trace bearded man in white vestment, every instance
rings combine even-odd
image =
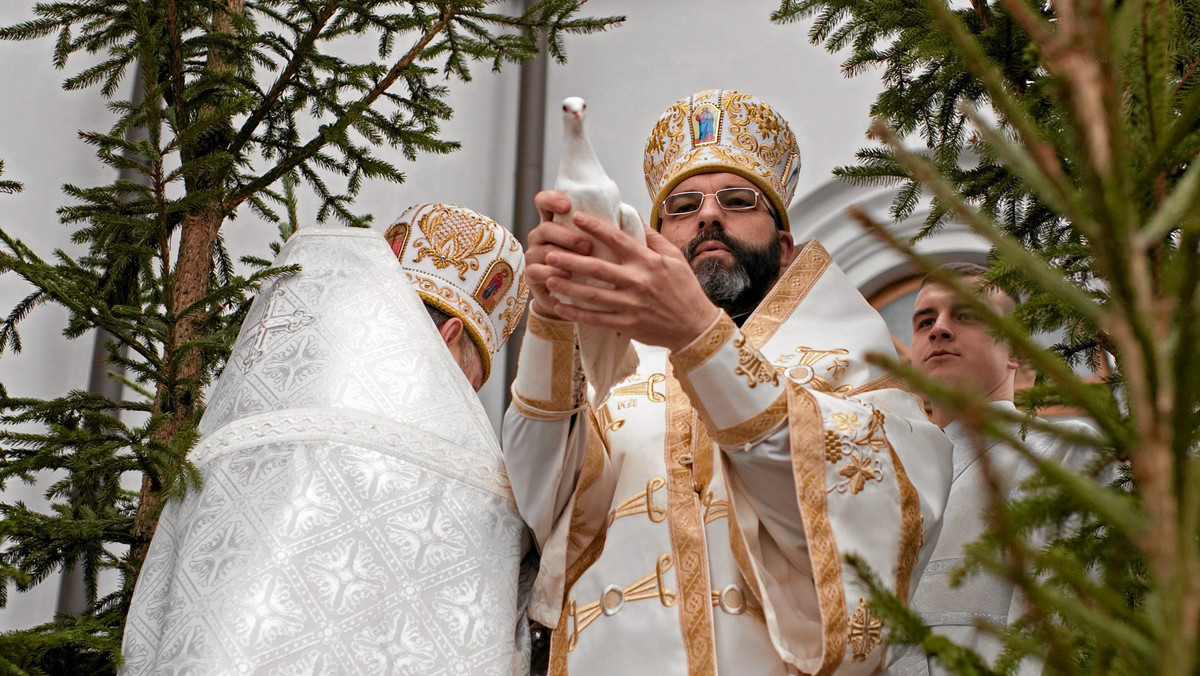
[[[951,572],[964,564],[964,547],[979,538],[985,530],[984,514],[993,495],[988,486],[992,480],[1002,487],[1005,499],[1020,498],[1019,484],[1033,473],[1035,467],[1016,450],[996,439],[983,439],[965,427],[950,411],[934,405],[931,416],[953,442],[953,477],[942,528],[931,558],[917,584],[911,606],[934,632],[976,652],[989,664],[993,665],[1003,646],[995,635],[978,627],[981,622],[1000,628],[1021,618],[1022,599],[1012,584],[984,572],[969,577],[958,587],[951,586]],[[1014,412],[1015,374],[1020,366],[1007,343],[994,337],[984,322],[950,288],[927,277],[914,302],[912,367],[933,379],[980,394],[997,407]],[[1092,456],[1090,449],[1067,443],[1044,430],[1028,429],[1023,442],[1040,457],[1080,469]],[[934,657],[927,657],[917,648],[903,648],[887,672],[892,676],[925,676],[950,674]],[[942,266],[969,284],[980,285],[987,269],[968,262]],[[1017,301],[1001,290],[991,289],[982,295],[997,313],[1008,314]],[[1021,663],[1018,673],[1028,676],[1041,673],[1041,664],[1029,658]],[[1058,426],[1085,433],[1091,429],[1079,422],[1057,422]]]
[[[658,676],[729,674],[872,674],[882,669],[884,624],[866,607],[868,592],[844,557],[853,554],[870,566],[887,586],[906,599],[939,523],[948,485],[949,442],[927,419],[916,399],[863,357],[870,352],[894,354],[886,325],[814,240],[794,251],[787,212],[801,165],[794,135],[785,120],[757,97],[726,90],[705,90],[672,105],[654,125],[645,152],[645,177],[653,205],[646,247],[588,214],[575,214],[577,231],[551,221],[571,208],[565,194],[544,191],[535,198],[544,220],[529,236],[528,271],[533,302],[503,433],[504,454],[520,511],[533,532],[542,559],[529,616],[552,628],[551,674],[651,674]],[[634,339],[641,365],[591,407],[573,341],[575,324],[614,328]],[[593,238],[617,253],[619,265],[589,256]],[[572,275],[600,280],[612,288],[585,283]]]
[[[300,272],[279,278],[255,300],[200,424],[201,440],[189,456],[200,471],[203,485],[165,507],[139,578],[125,629],[122,674],[432,674],[523,675],[530,669],[526,613],[530,581],[522,587],[521,562],[528,549],[528,533],[517,512],[496,438],[474,390],[488,377],[493,356],[514,329],[525,308],[524,258],[518,240],[492,220],[460,207],[428,203],[409,210],[386,233],[344,228],[301,228],[284,246],[275,264],[300,266]]]

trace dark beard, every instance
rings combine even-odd
[[[735,261],[729,266],[719,259],[706,259],[692,267],[707,296],[732,317],[749,314],[757,307],[779,276],[780,266],[781,243],[777,237],[773,237],[768,245],[762,248],[750,247],[728,236],[722,229],[706,228],[684,247],[683,254],[690,264],[697,248],[705,242],[717,241],[729,248]]]

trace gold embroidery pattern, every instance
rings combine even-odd
[[[840,436],[832,430],[826,430],[824,438],[824,442],[825,457],[827,462],[834,463],[839,461],[843,458],[843,453]]]
[[[574,342],[574,323],[546,318],[532,311],[528,315],[527,328],[528,332],[545,340],[553,342]]]
[[[662,522],[667,516],[665,508],[655,503],[653,494],[666,486],[666,480],[661,477],[652,477],[644,490],[623,501],[611,512],[608,520],[609,524],[620,518],[646,513],[651,521],[655,523]]]
[[[848,622],[840,559],[828,511],[826,489],[826,464],[821,452],[823,424],[819,406],[812,394],[793,384],[788,387],[788,402],[792,416],[790,430],[794,474],[797,479],[797,497],[801,510],[817,594],[824,639],[821,668],[813,673],[831,673],[843,657],[847,638]]]
[[[692,420],[693,438],[692,447],[693,451],[692,482],[693,490],[697,496],[702,496],[709,488],[714,472],[715,453],[719,453],[709,435],[705,426],[701,422],[698,412],[693,409]]]
[[[897,569],[895,577],[895,588],[897,596],[902,599],[907,599],[912,575],[923,541],[923,516],[921,515],[919,494],[908,477],[898,456],[889,441],[888,446],[897,480],[900,497],[901,523]]]
[[[532,420],[545,421],[553,421],[560,420],[570,415],[574,414],[574,411],[553,411],[544,409],[533,404],[541,404],[545,406],[546,402],[536,402],[524,399],[518,392],[516,392],[514,387],[512,394],[512,403],[517,412],[524,417]]]
[[[710,488],[705,494],[702,504],[704,508],[703,515],[703,522],[706,525],[722,518],[728,518],[730,509],[730,504],[728,500],[720,499],[715,498],[713,492]]]
[[[609,432],[617,431],[622,428],[626,421],[626,418],[614,418],[607,402],[600,406],[596,412],[599,428],[606,444],[608,443],[608,436]]]
[[[699,337],[686,347],[676,352],[671,352],[670,359],[677,374],[686,375],[701,365],[718,352],[721,347],[737,332],[736,324],[722,311],[716,321]]]
[[[657,403],[662,403],[666,402],[666,397],[655,390],[655,385],[666,381],[665,374],[655,373],[649,376],[647,380],[619,386],[613,389],[610,396],[614,397],[629,396],[645,396],[650,402]]]
[[[776,362],[776,369],[784,374],[788,379],[817,391],[826,392],[843,397],[853,389],[849,384],[835,387],[834,383],[842,377],[849,365],[849,361],[840,357],[850,354],[846,349],[817,350],[809,347],[801,346],[794,351],[799,355],[782,355]],[[817,368],[820,362],[833,356],[832,362],[823,370],[829,377],[819,374]]]
[[[549,674],[561,675],[567,674],[567,624],[569,607],[566,600],[574,584],[581,576],[600,556],[606,540],[607,530],[602,527],[579,554],[573,563],[569,563],[565,574],[564,587],[564,608],[551,638],[551,648],[549,662]],[[570,518],[569,533],[579,533],[580,537],[569,539],[569,543],[577,546],[587,536],[586,515],[579,500],[596,482],[602,474],[606,450],[603,446],[594,416],[589,415],[588,437],[584,465],[581,470],[576,491],[576,504]],[[568,561],[574,552],[569,546]]]
[[[778,387],[779,377],[773,365],[763,358],[759,352],[752,347],[746,347],[746,340],[744,336],[735,336],[732,343],[738,350],[738,364],[734,369],[735,375],[744,375],[747,379],[747,387],[754,388],[760,383],[770,383]]]
[[[666,607],[674,606],[677,600],[676,592],[665,587],[664,574],[674,565],[670,554],[664,553],[658,557],[655,571],[639,579],[623,589],[614,586],[606,589],[600,600],[579,606],[574,599],[569,602],[565,615],[570,618],[570,633],[567,638],[566,647],[567,652],[573,651],[578,644],[579,634],[602,615],[614,615],[627,603],[641,600],[657,598]]]
[[[866,661],[868,654],[882,643],[882,635],[883,621],[873,615],[867,607],[864,599],[860,598],[858,607],[851,618],[848,639],[850,649],[852,653],[852,662]]]
[[[495,235],[492,231],[478,228],[471,218],[440,206],[426,218],[424,228],[425,237],[415,240],[413,245],[417,253],[412,262],[416,264],[428,256],[439,270],[452,266],[457,270],[461,280],[465,281],[467,270],[479,270],[478,256],[488,253],[495,245]]]
[[[847,490],[853,495],[860,493],[869,482],[882,482],[885,473],[882,461],[877,455],[881,450],[890,449],[883,426],[884,416],[880,411],[871,408],[871,414],[862,430],[857,413],[836,413],[831,414],[832,430],[827,430],[823,447],[827,461],[834,463],[847,459],[846,463],[838,469],[838,474],[846,479],[832,486],[829,490],[844,494]]]
[[[775,400],[765,409],[751,419],[727,429],[718,431],[712,434],[714,440],[722,447],[732,447],[746,444],[759,439],[767,433],[779,427],[788,418],[787,392],[781,391]]]
[[[817,241],[813,240],[805,245],[743,326],[742,333],[757,345],[765,345],[778,328],[796,309],[832,262],[831,257]]]
[[[848,488],[852,494],[857,494],[862,491],[868,481],[882,481],[883,476],[882,463],[869,457],[858,455],[852,455],[846,465],[841,467],[838,473],[841,476],[846,477],[846,481],[837,484],[830,490],[835,490],[840,493],[844,493]]]
[[[587,521],[587,511],[577,498],[572,512],[570,529],[568,535],[567,559],[582,555],[601,533],[606,531],[607,523],[591,525]],[[585,462],[580,474],[578,492],[582,493],[592,486],[602,473],[603,461],[606,451],[598,431],[595,417],[589,413],[588,418],[588,432]]]
[[[528,296],[528,288],[525,276],[523,272],[518,278],[518,289],[515,296],[510,296],[505,299],[505,309],[500,316],[505,323],[502,338],[506,342],[519,323],[525,312]]]
[[[912,390],[901,380],[892,374],[886,374],[852,390],[846,396],[853,397],[870,392],[883,389],[898,389],[912,394]]]
[[[652,130],[645,149],[643,164],[647,187],[652,199],[651,226],[657,227],[658,207],[670,189],[689,176],[709,171],[732,171],[753,180],[782,215],[785,230],[790,228],[785,210],[794,193],[799,156],[794,135],[785,121],[766,104],[749,95],[727,90],[707,90],[675,103],[659,118]]]
[[[648,139],[644,155],[644,173],[648,190],[651,195],[657,195],[658,189],[665,181],[666,169],[672,158],[676,158],[683,149],[687,140],[690,112],[685,106],[677,105],[671,108],[657,121]]]
[[[574,325],[568,322],[549,320],[530,311],[527,329],[532,336],[551,342],[550,400],[539,400],[526,397],[518,392],[515,383],[513,389],[513,401],[520,413],[532,419],[547,420],[561,419],[563,413],[572,412],[579,408],[582,400],[581,388],[585,386],[581,378],[582,370],[578,362],[574,339]]]
[[[742,94],[731,94],[728,98],[728,108],[730,112],[730,132],[736,136],[736,144],[749,152],[757,154],[774,169],[786,163],[795,144],[794,134],[770,107],[756,101],[752,97]],[[789,167],[785,166],[783,175],[772,177],[781,183],[787,179],[786,172]],[[748,128],[752,122],[756,125],[756,133],[751,132]]]
[[[676,557],[676,578],[679,591],[679,620],[690,672],[699,674],[716,673],[715,644],[707,551],[698,496],[694,489],[695,483],[691,467],[681,460],[686,456],[692,456],[697,448],[695,414],[680,384],[669,370],[667,385],[668,403],[664,452],[667,469],[669,530],[673,551]]]

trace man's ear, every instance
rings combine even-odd
[[[789,232],[780,230],[778,233],[780,244],[780,262],[781,268],[785,268],[790,264],[794,250],[794,244],[793,235]]]
[[[460,339],[464,332],[464,326],[462,321],[456,317],[451,317],[438,328],[438,332],[446,344],[453,351],[457,346]]]
[[[1019,371],[1023,363],[1017,357],[1013,355],[1011,348],[1010,347],[1009,354],[1007,364],[1007,368],[1011,371],[1015,373]]]

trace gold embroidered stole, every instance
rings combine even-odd
[[[711,481],[713,466],[713,446],[681,386],[668,368],[667,389],[668,395],[664,459],[667,467],[668,523],[672,548],[676,563],[676,578],[679,589],[678,615],[683,641],[687,652],[689,673],[695,676],[716,674],[715,637],[709,563],[702,511],[701,497]]]

